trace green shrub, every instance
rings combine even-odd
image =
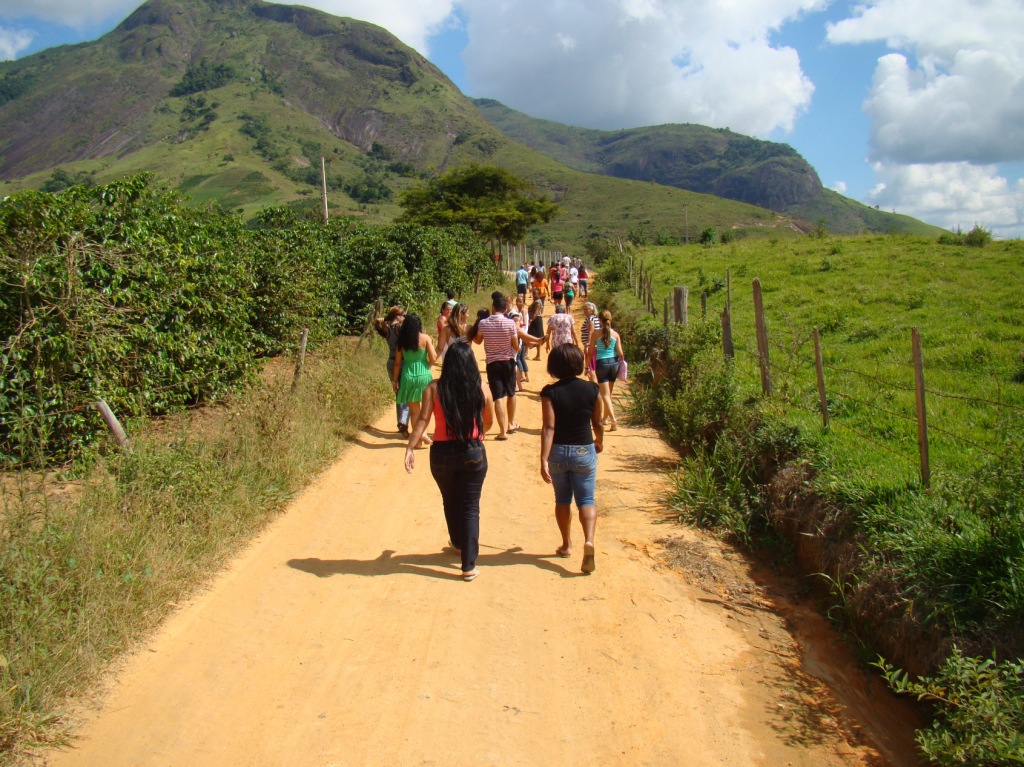
[[[374,302],[413,304],[446,289],[465,291],[478,274],[495,270],[481,242],[465,227],[436,228],[410,224],[376,228],[340,218],[325,226],[292,209],[266,209],[246,229],[239,218],[215,209],[192,208],[177,194],[155,189],[145,174],[94,188],[74,187],[56,196],[30,191],[0,202],[0,417],[0,461],[14,464],[72,456],[92,441],[102,426],[90,403],[104,398],[119,417],[161,413],[214,398],[246,378],[259,356],[277,353],[295,343],[304,327],[314,340],[362,327]]]
[[[170,91],[170,96],[186,96],[208,90],[212,90],[224,86],[234,78],[234,72],[231,67],[223,63],[212,65],[205,59],[201,59],[198,64],[189,64],[181,79]]]
[[[714,245],[717,239],[717,231],[715,227],[711,226],[704,228],[699,236],[698,241],[701,245],[708,246]]]
[[[893,690],[933,704],[938,716],[931,728],[917,731],[917,740],[922,752],[935,764],[952,767],[963,765],[974,767],[1007,767],[1024,763],[1024,661],[1008,662],[964,656],[956,646],[937,674],[913,681],[907,673],[896,669],[880,657],[877,663]]]

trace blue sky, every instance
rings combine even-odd
[[[381,25],[434,61],[468,96],[493,98],[533,116],[586,127],[612,129],[676,122],[700,123],[791,144],[817,169],[823,184],[863,203],[907,214],[944,227],[969,229],[977,222],[1002,237],[1024,237],[1024,0],[621,0],[305,0],[302,4]],[[0,58],[19,58],[55,44],[91,40],[110,30],[140,4],[139,0],[0,0]]]

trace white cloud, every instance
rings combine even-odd
[[[12,29],[6,29],[0,26],[0,60],[8,60],[16,58],[19,53],[30,45],[36,34],[30,30]]]
[[[876,161],[907,163],[952,162],[991,163],[1024,158],[1024,5],[1018,0],[875,0],[856,7],[856,15],[828,27],[828,40],[834,43],[859,43],[881,41],[899,52],[880,57],[865,110],[873,122],[869,156]]]
[[[72,27],[79,27],[89,24],[93,24],[102,19],[123,18],[140,5],[142,0],[0,0],[0,18],[17,19],[35,18]]]
[[[831,189],[836,192],[840,194],[845,194],[847,190],[847,186],[846,182],[842,181],[837,181],[832,184]]]
[[[297,0],[287,3],[315,8],[339,16],[346,16],[369,22],[385,28],[405,43],[423,54],[428,53],[428,38],[447,24],[456,6],[452,0],[349,0]]]
[[[980,166],[967,163],[952,163],[893,165],[874,163],[873,168],[881,182],[868,195],[867,204],[875,205],[884,210],[894,210],[954,231],[958,228],[967,231],[978,223],[1000,237],[1024,237],[1024,181],[1019,180],[1012,184],[1000,174],[997,166]]]
[[[671,122],[696,122],[756,135],[791,129],[797,117],[808,107],[814,87],[802,71],[796,50],[771,46],[770,33],[802,13],[824,5],[824,0],[748,0],[743,3],[721,3],[716,0],[567,0],[520,0],[514,3],[491,0],[457,0],[470,41],[463,55],[471,93],[492,97],[532,115],[588,127],[615,128]]]

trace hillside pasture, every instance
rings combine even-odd
[[[869,236],[856,238],[805,238],[780,241],[740,241],[717,247],[652,248],[645,250],[658,306],[676,284],[690,287],[690,318],[700,321],[702,293],[707,292],[707,321],[719,323],[729,287],[738,384],[744,393],[756,395],[761,389],[754,324],[752,282],[755,277],[761,282],[768,328],[774,395],[771,402],[811,432],[822,431],[811,328],[820,330],[831,431],[824,445],[846,469],[871,484],[900,484],[917,482],[919,461],[911,329],[919,326],[922,338],[930,454],[933,472],[958,476],[1003,453],[1007,440],[1019,439],[1024,403],[1024,243],[999,241],[984,249],[959,247],[911,237]]]

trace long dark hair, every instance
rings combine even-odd
[[[467,340],[473,340],[479,331],[479,325],[481,321],[489,316],[490,312],[485,308],[478,309],[476,320],[467,332]]]
[[[463,443],[472,438],[475,425],[481,435],[484,431],[483,420],[483,410],[485,399],[481,386],[481,378],[473,351],[467,343],[457,342],[450,346],[446,352],[437,386],[437,393],[447,426],[447,438]]]
[[[602,336],[606,347],[610,344],[612,327],[612,316],[610,310],[605,310],[600,313],[601,328]]]
[[[400,329],[398,338],[397,347],[405,350],[412,351],[419,348],[419,336],[422,331],[422,322],[419,316],[415,312],[407,315]]]

